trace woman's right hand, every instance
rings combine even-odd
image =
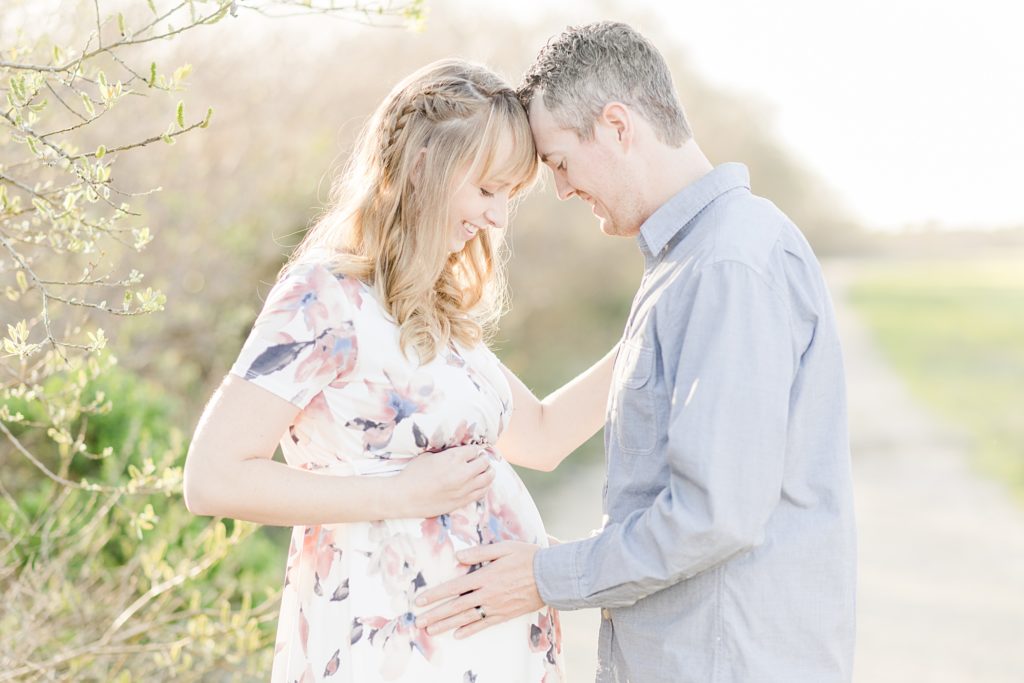
[[[485,448],[478,445],[469,445],[449,449],[435,453],[424,453],[411,459],[396,477],[396,503],[403,511],[403,516],[410,518],[424,518],[442,515],[481,499],[494,479],[495,473]]]

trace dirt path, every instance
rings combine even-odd
[[[860,551],[859,612],[856,681],[863,683],[1021,683],[1024,679],[1024,507],[1012,501],[1004,487],[977,474],[969,464],[967,439],[917,405],[902,382],[886,367],[867,332],[845,302],[846,289],[856,272],[855,264],[836,262],[827,265],[826,272],[836,305],[847,368]]]
[[[1024,679],[1024,507],[1012,502],[1003,487],[976,474],[968,463],[966,439],[920,407],[881,359],[868,334],[844,300],[847,288],[855,273],[855,263],[827,263],[826,272],[836,305],[846,358],[860,550],[859,563],[858,639],[855,678],[856,683],[1021,683]],[[583,537],[600,522],[600,494],[604,468],[594,464],[538,501],[552,535],[567,539]],[[563,628],[570,683],[592,681],[596,663],[596,610],[563,613]]]

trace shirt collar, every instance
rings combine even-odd
[[[669,241],[691,222],[700,212],[721,195],[733,189],[741,187],[750,189],[748,168],[740,163],[730,162],[718,166],[674,195],[641,224],[638,240],[642,251],[651,256],[659,254]]]

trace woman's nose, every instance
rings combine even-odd
[[[503,201],[500,205],[492,206],[486,210],[484,216],[490,227],[495,227],[501,229],[505,229],[508,219],[508,205],[507,201]]]

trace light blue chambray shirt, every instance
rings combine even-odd
[[[607,462],[604,528],[593,537],[538,551],[533,565],[540,593],[547,604],[564,609],[602,607],[599,683],[839,683],[851,680],[855,623],[855,539],[843,364],[831,302],[818,262],[801,233],[775,205],[750,193],[747,168],[732,163],[721,165],[674,196],[643,224],[637,241],[645,257],[645,275],[634,300],[615,364],[605,435]]]

